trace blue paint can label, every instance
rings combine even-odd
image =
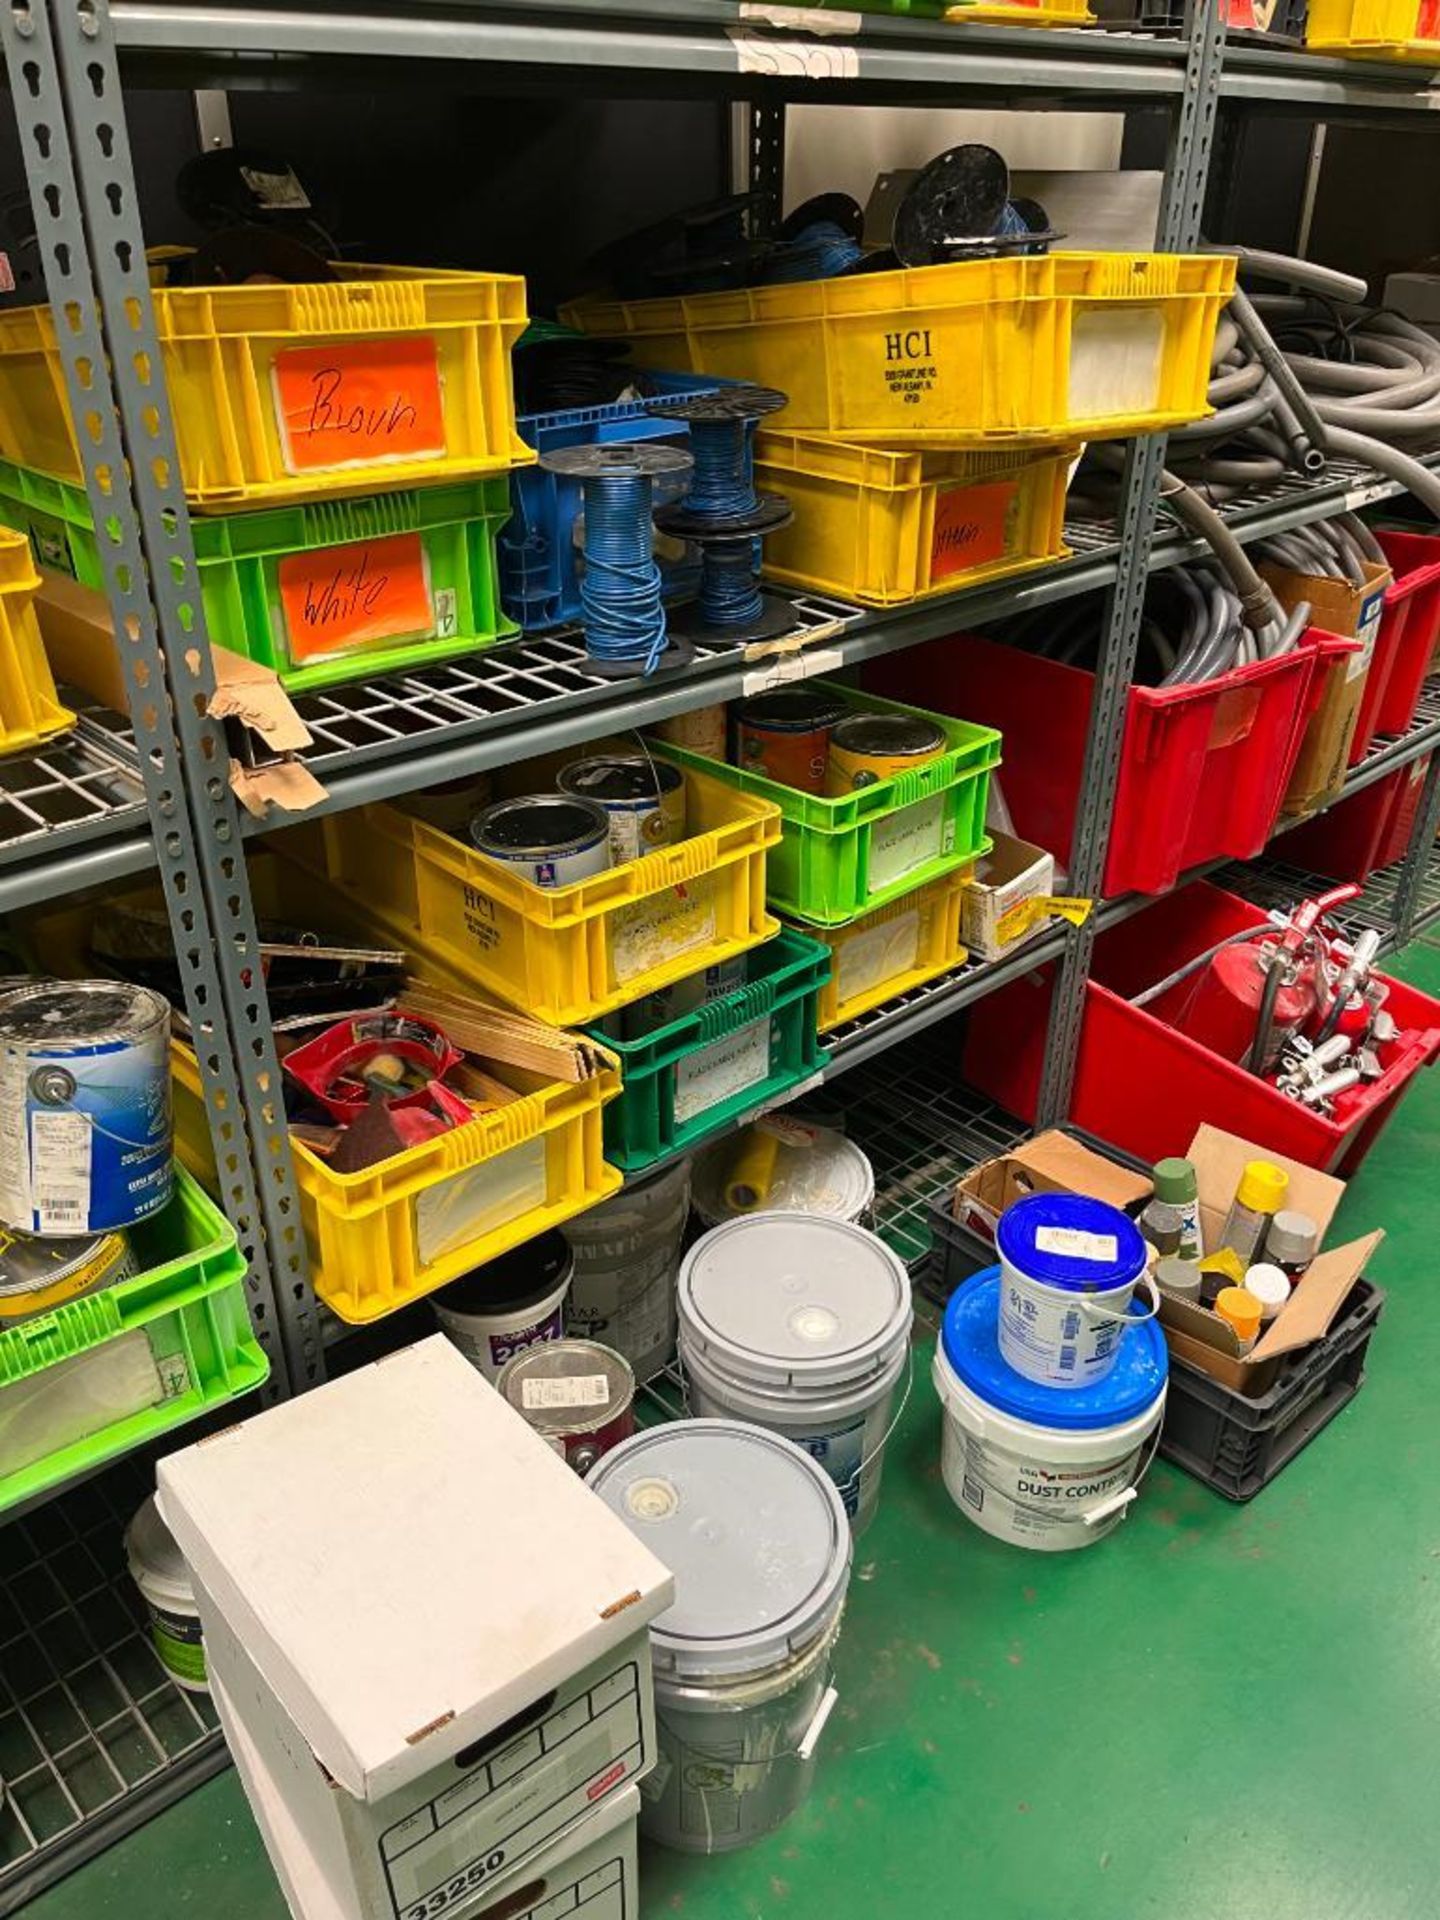
[[[92,1234],[128,1227],[162,1209],[170,1198],[172,1136],[168,1053],[169,1007],[159,994],[122,982],[41,982],[0,996],[0,1221],[12,1228],[46,1237]]]

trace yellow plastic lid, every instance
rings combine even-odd
[[[1221,1290],[1216,1299],[1214,1311],[1231,1324],[1241,1341],[1251,1339],[1258,1333],[1263,1315],[1263,1304],[1257,1297],[1241,1287],[1228,1287]]]
[[[1238,1187],[1236,1197],[1240,1204],[1256,1212],[1272,1214],[1284,1207],[1290,1179],[1285,1170],[1268,1161],[1254,1160],[1245,1165]]]

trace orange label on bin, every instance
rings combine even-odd
[[[429,636],[437,629],[421,535],[405,534],[284,556],[278,563],[278,581],[292,661],[300,662],[316,656],[363,649],[388,641]]]
[[[1010,514],[1019,492],[1018,480],[970,487],[958,487],[941,491],[936,497],[931,558],[932,582],[1004,557],[1007,547]]]
[[[445,453],[445,439],[438,348],[432,336],[419,335],[388,338],[369,338],[285,349],[275,355],[273,374],[277,418],[289,471],[314,471],[382,461],[416,460]]]
[[[1420,0],[1417,18],[1415,38],[1422,40],[1440,39],[1440,0]]]

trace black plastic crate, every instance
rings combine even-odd
[[[1326,1337],[1287,1363],[1273,1387],[1264,1395],[1247,1399],[1171,1353],[1168,1395],[1160,1447],[1161,1455],[1232,1501],[1245,1502],[1256,1496],[1355,1397],[1364,1381],[1367,1349],[1385,1302],[1385,1292],[1362,1277],[1357,1281]]]
[[[1280,1373],[1268,1393],[1248,1399],[1170,1352],[1167,1402],[1160,1444],[1161,1455],[1226,1498],[1243,1503],[1255,1497],[1352,1400],[1364,1382],[1367,1347],[1386,1300],[1384,1291],[1362,1277],[1356,1282],[1325,1338],[1299,1354],[1282,1359]],[[933,1251],[919,1283],[928,1296],[943,1305],[963,1279],[998,1262],[994,1244],[954,1220],[949,1211],[952,1188],[946,1190],[929,1203]],[[1067,1125],[1060,1130],[1123,1166],[1148,1174],[1149,1164],[1080,1128]]]

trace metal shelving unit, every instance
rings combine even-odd
[[[106,574],[131,685],[128,717],[91,710],[70,739],[0,766],[0,912],[158,870],[193,985],[188,1012],[209,1036],[205,1091],[227,1152],[227,1206],[249,1255],[252,1310],[282,1394],[323,1376],[324,1328],[306,1279],[287,1135],[271,1093],[279,1075],[258,966],[242,848],[262,826],[238,814],[223,776],[224,742],[202,711],[213,682],[189,531],[152,321],[125,112],[126,87],[303,88],[384,81],[402,70],[435,86],[749,102],[751,184],[780,205],[787,101],[1150,108],[1169,128],[1159,246],[1183,251],[1197,244],[1217,114],[1260,105],[1300,115],[1408,118],[1435,106],[1429,73],[1225,43],[1214,0],[1192,0],[1183,32],[1150,35],[967,27],[889,16],[758,10],[730,0],[95,0],[11,0],[0,28],[72,404],[92,423],[87,485],[97,521],[115,528]],[[363,680],[298,702],[316,738],[307,757],[335,811],[585,741],[1094,591],[1108,596],[1069,886],[1082,894],[1099,886],[1113,806],[1122,720],[1148,573],[1201,550],[1157,514],[1164,437],[1134,442],[1113,519],[1075,518],[1069,559],[1012,580],[879,614],[815,596],[791,596],[809,645],[780,659],[715,644],[688,671],[616,687],[588,673],[575,635],[556,633],[420,673]],[[158,1677],[121,1562],[119,1532],[145,1486],[138,1467],[128,1463],[10,1523],[0,1607],[0,1915],[224,1763],[212,1715]],[[1057,962],[1043,1114],[1066,1112],[1094,933],[1144,900],[1103,901],[1086,929],[1053,928],[997,964],[970,963],[826,1036],[826,1067],[878,1168],[881,1228],[911,1260],[925,1252],[924,1204],[939,1185],[1022,1135],[1019,1123],[955,1084],[935,1046],[934,1026],[1034,966]],[[1231,503],[1225,515],[1244,542],[1397,493],[1394,483],[1344,464]],[[1440,919],[1440,756],[1434,761],[1408,856],[1373,882],[1363,906],[1397,939]],[[1440,685],[1403,739],[1380,742],[1346,784],[1349,794],[1440,744]],[[1249,890],[1312,885],[1262,860],[1226,882]]]

